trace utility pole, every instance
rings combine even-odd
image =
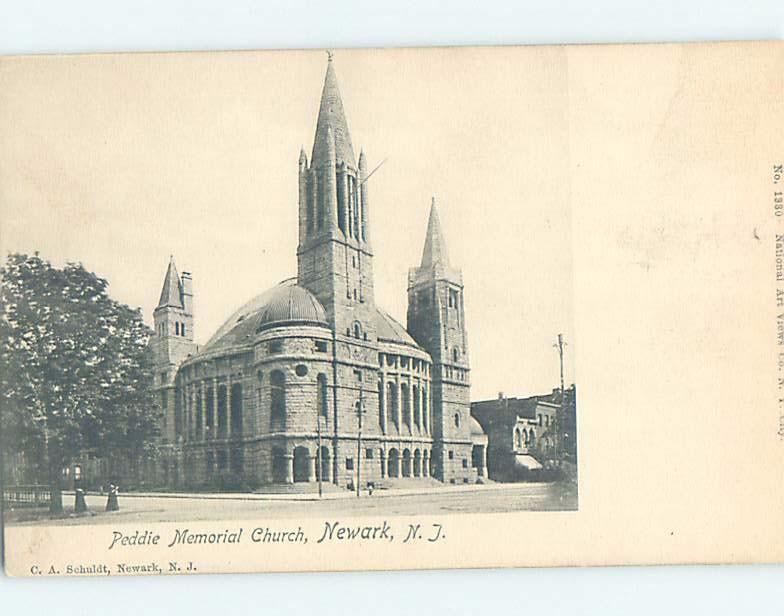
[[[564,413],[565,396],[564,381],[564,348],[566,345],[563,338],[563,334],[559,332],[556,343],[552,345],[558,349],[560,366],[560,405],[558,411],[556,411],[555,455],[556,461],[559,461],[559,446],[561,438],[561,424]]]
[[[360,391],[358,405],[358,425],[357,448],[356,477],[356,493],[358,499],[361,493],[360,487],[361,481],[361,464],[362,442],[362,418],[364,410],[364,389],[361,371],[356,371],[360,384]]]
[[[319,498],[322,498],[322,476],[323,472],[322,455],[322,449],[321,430],[320,426],[321,422],[321,408],[319,408],[321,403],[321,398],[319,398],[320,402],[317,406],[317,464],[318,490]],[[319,397],[321,396],[321,392],[319,388]]]

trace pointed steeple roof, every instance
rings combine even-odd
[[[183,308],[181,290],[182,292],[181,281],[175,265],[174,257],[171,255],[170,260],[164,281],[159,301],[158,308],[170,306],[174,307]]]
[[[430,268],[438,266],[449,267],[449,261],[447,249],[440,222],[434,196],[431,202],[431,206],[426,236],[421,263],[421,268]]]
[[[334,140],[334,144],[337,165],[343,162],[352,167],[356,167],[354,153],[337,81],[331,54],[330,53],[327,67],[321,99],[311,160],[311,165],[319,165],[327,162],[330,137]]]

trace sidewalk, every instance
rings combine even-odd
[[[217,500],[256,501],[314,501],[335,500],[357,498],[356,492],[347,490],[325,491],[320,498],[317,492],[299,493],[205,493],[197,492],[193,493],[165,492],[120,492],[120,498],[160,498],[183,499]],[[465,484],[455,485],[447,484],[437,487],[430,486],[417,488],[395,488],[374,490],[371,497],[365,489],[361,491],[361,498],[385,498],[399,496],[432,495],[440,493],[475,492],[493,490],[506,490],[519,488],[522,484],[518,483],[493,483],[482,484]],[[64,491],[63,494],[73,495],[73,491]],[[549,485],[544,483],[531,485]],[[89,495],[96,495],[93,491]]]

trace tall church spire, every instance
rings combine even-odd
[[[435,201],[435,197],[432,197],[431,206],[426,236],[421,263],[421,268],[444,267],[449,267],[449,261],[447,249],[441,226]]]
[[[327,162],[330,137],[334,140],[334,145],[337,165],[344,163],[356,170],[356,161],[339,89],[331,54],[328,61],[321,99],[311,160],[311,166],[318,167]]]
[[[175,265],[174,257],[171,256],[167,271],[165,277],[159,301],[158,308],[170,306],[171,307],[183,308],[182,295],[182,286],[180,278]]]

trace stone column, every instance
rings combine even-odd
[[[212,389],[213,393],[212,402],[212,407],[210,411],[212,418],[212,426],[210,436],[213,440],[215,438],[218,431],[218,381],[217,377],[212,377]]]
[[[362,240],[362,230],[364,223],[362,216],[361,201],[361,188],[358,177],[354,180],[353,203],[355,211],[356,237],[357,240]]]
[[[341,184],[341,189],[343,197],[342,202],[340,205],[343,210],[342,215],[342,219],[340,222],[345,232],[346,238],[351,236],[349,208],[348,188],[348,177],[345,165],[341,165],[339,180]]]
[[[482,449],[482,466],[479,473],[483,477],[487,477],[487,446],[483,444]]]
[[[381,473],[381,479],[385,478],[386,474],[386,458],[385,451],[382,449],[380,453]]]
[[[400,432],[402,428],[402,417],[403,413],[402,398],[402,390],[401,383],[398,376],[398,379],[395,383],[395,392],[396,406],[395,410],[396,420],[396,426]]]
[[[319,455],[315,454],[310,456],[309,462],[308,477],[308,482],[317,482],[316,467]]]
[[[202,379],[199,384],[200,391],[201,395],[201,424],[199,428],[199,432],[198,439],[204,441],[206,418],[206,390],[205,381]]]
[[[285,484],[294,484],[294,458],[293,454],[284,454],[284,460],[286,472],[285,477]]]
[[[424,456],[423,454],[422,463],[422,471],[423,477],[428,477],[429,475],[429,468],[430,460],[429,456]]]
[[[188,387],[188,412],[189,440],[194,440],[195,436],[195,387],[193,383],[190,383]]]
[[[379,390],[379,410],[381,422],[381,426],[382,434],[387,434],[387,420],[386,399],[385,401],[386,393],[386,383],[382,375],[381,384]]]
[[[413,381],[409,375],[408,382],[408,398],[409,420],[409,432],[413,434],[413,430],[415,423],[414,411],[413,388]]]
[[[233,382],[230,376],[227,381],[226,408],[226,437],[227,439],[231,438],[232,416],[232,388]]]

